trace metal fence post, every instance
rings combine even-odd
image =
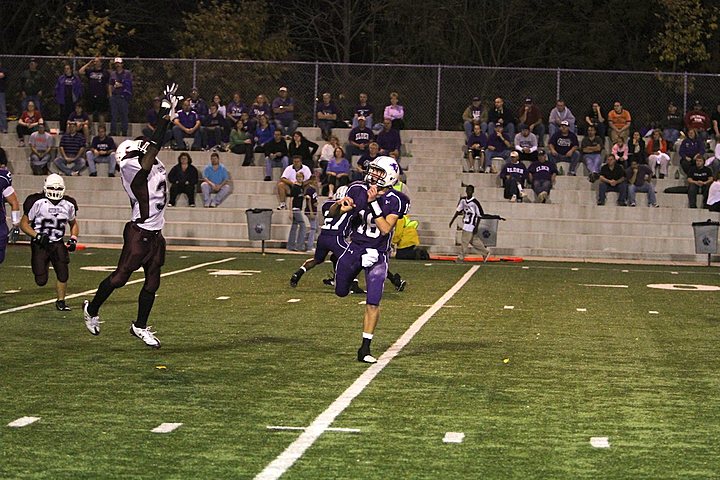
[[[442,67],[438,64],[437,71],[437,81],[436,104],[436,121],[435,130],[438,131],[439,129],[440,116],[441,88],[441,75]]]
[[[312,114],[313,120],[313,127],[318,127],[316,122],[317,118],[316,111],[318,102],[319,88],[319,64],[316,60],[315,65],[315,72],[314,93],[313,110]]]
[[[194,59],[192,61],[193,68],[192,75],[192,84],[193,88],[197,87],[196,81],[197,79],[197,61],[198,60]]]
[[[557,67],[556,74],[556,100],[561,98],[560,92],[561,76],[561,69]]]
[[[684,71],[683,78],[683,112],[687,112],[687,108],[688,86],[688,73]]]

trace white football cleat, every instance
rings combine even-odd
[[[85,300],[83,303],[83,314],[86,327],[91,334],[96,336],[100,334],[99,316],[91,316],[88,312],[89,301]]]
[[[146,345],[156,349],[161,347],[160,342],[155,336],[155,332],[151,331],[149,326],[146,328],[139,328],[132,324],[131,323],[130,333],[134,336],[142,340]]]

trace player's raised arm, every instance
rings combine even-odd
[[[166,86],[158,117],[159,117],[157,126],[141,160],[141,166],[143,170],[150,171],[163,142],[168,127],[177,116],[177,104],[183,98],[176,95],[178,85],[174,83],[170,86]]]

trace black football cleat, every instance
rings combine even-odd
[[[366,291],[360,287],[358,282],[353,282],[353,283],[350,289],[350,293],[353,294],[366,294]]]
[[[328,279],[323,279],[323,284],[329,286],[334,286],[335,284],[334,278],[326,278]]]
[[[365,350],[362,348],[360,348],[357,353],[357,358],[358,362],[373,364],[377,362],[377,359],[371,355],[369,349]]]
[[[296,273],[294,273],[291,277],[290,281],[290,285],[292,288],[296,288],[300,279],[300,276]]]
[[[400,292],[404,291],[405,288],[407,284],[407,281],[405,280],[400,279],[400,281],[396,284],[395,285],[396,291]]]
[[[72,309],[68,306],[67,306],[65,300],[56,300],[55,305],[57,310],[60,311],[69,311]]]

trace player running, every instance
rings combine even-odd
[[[43,191],[28,196],[23,205],[23,215],[20,221],[20,229],[31,238],[31,265],[36,284],[41,287],[47,284],[49,276],[49,265],[52,264],[56,277],[56,287],[57,299],[55,303],[56,309],[60,311],[70,311],[65,301],[67,282],[69,278],[69,268],[70,258],[69,253],[76,250],[79,227],[76,218],[78,208],[76,202],[72,197],[65,195],[65,187],[63,178],[56,174],[51,174],[45,179]],[[67,225],[70,225],[70,238],[66,244],[63,243]]]
[[[388,270],[388,254],[393,230],[397,221],[409,212],[410,200],[406,195],[393,189],[399,175],[399,166],[393,158],[382,155],[371,162],[364,181],[354,182],[349,187],[345,198],[339,200],[329,209],[329,214],[336,218],[346,213],[350,213],[353,227],[350,235],[351,241],[344,253],[339,258],[336,266],[335,291],[338,296],[343,297],[349,294],[353,279],[364,269],[365,273],[367,295],[363,326],[362,343],[357,354],[358,362],[375,363],[377,359],[371,355],[370,346],[379,317],[379,307]]]
[[[0,191],[2,195],[0,198],[0,218],[3,218],[0,222],[0,265],[4,261],[6,250],[6,245],[9,240],[12,244],[16,241],[19,234],[18,228],[21,218],[20,205],[14,189],[12,186],[12,174],[7,168],[7,157],[0,147]],[[6,221],[5,204],[5,200],[10,204],[11,210],[11,219],[13,228],[9,235]]]
[[[123,236],[123,246],[116,270],[101,282],[92,301],[84,301],[83,308],[86,328],[94,335],[100,335],[99,309],[115,289],[125,285],[133,272],[142,267],[145,274],[145,281],[139,293],[137,319],[130,327],[130,333],[152,348],[160,348],[160,342],[147,325],[148,320],[160,282],[160,272],[165,259],[165,240],[161,232],[164,222],[164,209],[167,202],[165,167],[156,157],[161,147],[169,124],[176,117],[177,103],[182,97],[176,96],[177,84],[165,88],[157,126],[150,141],[140,140],[127,140],[118,145],[117,152],[122,183],[130,200],[132,211],[132,220],[125,225]]]

